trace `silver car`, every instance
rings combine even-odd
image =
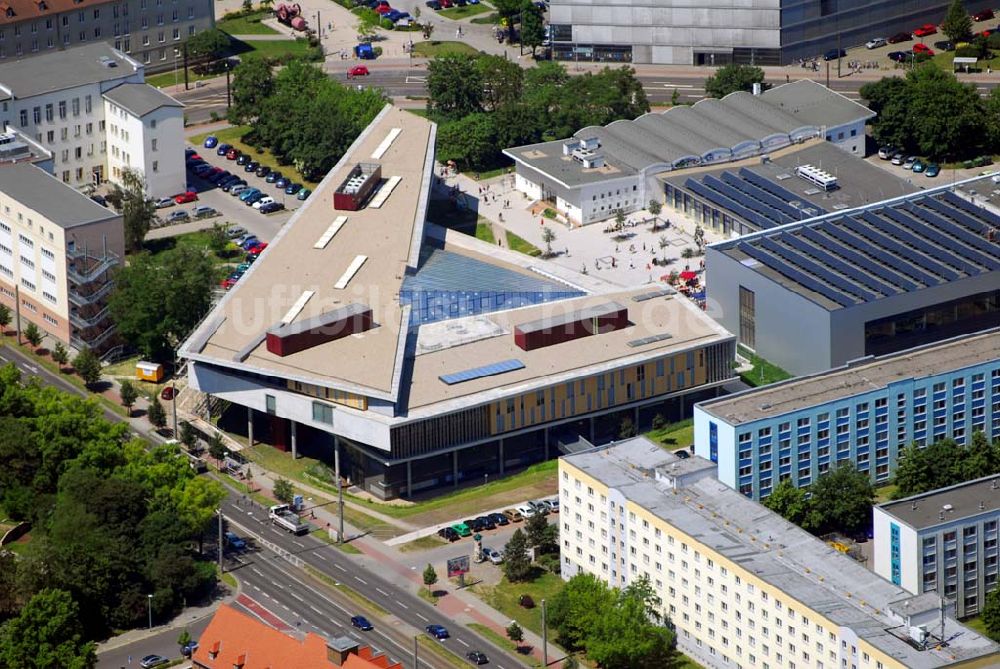
[[[170,213],[170,214],[166,219],[168,223],[173,223],[182,222],[190,220],[190,217],[187,211],[182,210],[178,210]]]
[[[870,50],[884,46],[887,44],[886,38],[881,37],[877,37],[870,40],[865,44],[866,48]]]
[[[503,562],[503,553],[493,548],[485,547],[482,550],[483,556],[487,559],[492,563],[498,565]]]
[[[155,206],[157,209],[170,207],[174,206],[175,202],[172,198],[168,197],[164,197],[159,199],[155,201]]]

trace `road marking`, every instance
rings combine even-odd
[[[410,84],[422,83],[426,83],[427,77],[408,75],[405,79],[405,83]]]
[[[461,638],[457,638],[457,641],[463,645],[467,647],[469,647],[469,644],[462,639]]]
[[[316,557],[324,561],[328,560],[327,559],[325,556],[319,553],[315,553]]]
[[[368,585],[366,581],[357,576],[355,576],[355,580],[356,580],[365,585]]]
[[[347,570],[339,564],[335,563],[334,566],[340,570],[346,572]]]
[[[293,591],[289,591],[289,593],[292,597],[301,602],[304,602],[304,599]]]
[[[686,89],[693,88],[701,88],[701,86],[697,86],[692,84],[678,84],[673,82],[667,81],[654,81],[650,84],[669,86],[676,88],[682,88]]]
[[[294,540],[292,542],[301,548],[305,548],[305,544],[302,543]]]
[[[416,613],[416,614],[419,618],[425,622],[429,622],[429,620],[425,617],[419,613]]]
[[[319,615],[323,615],[322,611],[312,605],[309,605],[310,610],[311,609]]]
[[[398,600],[395,600],[398,605],[404,609],[408,609],[409,607],[403,603]]]
[[[391,596],[386,592],[381,589],[376,587],[375,590],[384,596],[387,597]]]

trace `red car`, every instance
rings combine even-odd
[[[980,34],[983,38],[987,38],[994,34],[995,30],[987,29],[988,30],[983,30]]]
[[[233,287],[237,282],[236,280],[230,277],[225,278],[220,284],[221,287],[227,291]]]
[[[188,191],[177,195],[173,198],[176,204],[183,204],[193,202],[198,200],[197,192],[192,191]]]
[[[918,37],[923,37],[935,34],[937,33],[937,29],[935,25],[931,24],[926,24],[915,30],[913,34]]]
[[[256,256],[263,252],[267,248],[268,244],[267,242],[262,242],[255,245],[248,249],[248,254]]]
[[[362,65],[358,65],[349,69],[347,75],[348,79],[355,77],[363,76],[367,76],[370,74],[368,68]]]
[[[986,9],[972,15],[972,19],[977,22],[988,20],[994,18],[994,11],[990,9]]]
[[[385,15],[392,11],[392,8],[388,5],[380,5],[374,10],[380,15]]]
[[[195,153],[188,156],[187,159],[188,162],[192,162],[203,161],[203,159],[199,154]]]
[[[934,51],[923,43],[918,43],[913,46],[912,50],[915,54],[919,53],[923,53],[932,56],[934,55]]]
[[[171,400],[174,398],[175,388],[172,386],[166,386],[162,391],[160,395],[162,400]]]
[[[239,150],[232,147],[226,154],[226,158],[229,160],[236,160],[242,154]]]
[[[450,8],[454,6],[452,0],[439,0],[439,5],[440,3],[441,8]]]

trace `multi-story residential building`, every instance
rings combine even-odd
[[[103,43],[48,53],[18,62],[0,62],[0,120],[40,143],[53,153],[53,174],[76,189],[114,179],[124,165],[143,170],[151,197],[169,196],[184,190],[182,105],[171,97],[145,84],[143,64]]]
[[[105,302],[112,286],[112,272],[124,255],[124,234],[121,216],[95,202],[28,161],[0,165],[0,300],[16,313],[19,325],[23,329],[25,321],[30,321],[55,338],[78,349],[87,346],[99,351],[106,347],[114,331]]]
[[[549,12],[553,58],[562,60],[719,66],[731,63],[758,65],[788,64],[797,59],[819,57],[830,50],[860,45],[873,37],[887,37],[900,32],[909,33],[925,23],[941,23],[950,3],[939,0],[910,0],[906,2],[885,2],[874,0],[849,0],[838,2],[826,0],[763,0],[735,4],[730,0],[706,0],[696,3],[678,0],[655,0],[623,3],[606,0],[553,0]],[[969,0],[964,7],[972,12],[992,7],[990,0]]]
[[[997,666],[997,645],[955,621],[934,592],[916,596],[874,574],[859,563],[715,479],[713,464],[697,456],[683,460],[641,437],[559,459],[561,573],[564,579],[586,572],[619,589],[645,577],[660,600],[662,614],[676,627],[679,647],[708,668],[877,669]]]
[[[214,27],[214,8],[211,0],[5,0],[0,6],[0,62],[10,62],[88,44],[108,44],[133,57],[154,72],[175,67],[182,58],[182,45],[191,36]]]
[[[504,473],[554,455],[567,443],[616,439],[625,420],[647,426],[658,413],[670,421],[689,414],[693,401],[713,396],[733,376],[734,338],[692,304],[669,291],[647,287],[628,289],[495,247],[471,237],[424,224],[433,173],[435,125],[406,112],[388,107],[381,112],[247,272],[182,346],[179,354],[189,361],[191,386],[231,406],[221,424],[257,439],[333,462],[337,454],[352,483],[381,497],[393,497]]]
[[[959,618],[976,615],[981,611],[986,595],[998,586],[998,524],[1000,520],[1000,475],[991,476],[887,503],[874,507],[874,569],[876,573],[916,595],[933,592],[953,603]]]
[[[845,209],[831,207],[806,218],[765,225],[758,232],[708,245],[705,256],[709,312],[747,348],[793,374],[812,374],[870,355],[882,355],[1000,325],[1000,221],[994,196],[982,197],[994,188],[987,175]],[[776,201],[759,193],[750,196],[734,195],[749,210],[763,211]],[[838,181],[835,175],[812,173],[815,190],[836,190]],[[717,202],[732,200],[719,191],[701,193]]]
[[[779,482],[787,479],[800,488],[814,482],[822,474],[841,463],[852,463],[878,483],[886,483],[894,472],[900,451],[912,444],[923,446],[948,437],[965,446],[974,432],[983,432],[989,439],[1000,438],[1000,331],[994,330],[873,359],[700,403],[694,410],[696,454],[718,463],[718,479],[753,499],[765,498]]]

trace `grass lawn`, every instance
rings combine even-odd
[[[499,23],[500,16],[499,13],[493,12],[486,16],[478,16],[475,18],[471,19],[470,23],[477,24],[483,24],[490,25]]]
[[[246,16],[219,20],[216,24],[216,28],[232,35],[269,34],[278,34],[278,31],[262,23],[262,19],[273,17],[273,12],[260,11]]]
[[[440,547],[449,543],[434,535],[422,537],[398,546],[399,552],[409,552],[426,550]]]
[[[477,222],[475,234],[477,239],[493,244],[496,242],[491,224],[481,222]]]
[[[218,131],[191,136],[188,141],[197,148],[202,147],[206,137],[213,135],[218,138],[219,143],[228,143],[243,152],[252,155],[254,160],[275,170],[280,171],[287,176],[293,177],[308,187],[314,187],[317,182],[307,180],[303,177],[290,165],[280,165],[275,157],[267,150],[260,150],[245,143],[241,140],[250,130],[250,126],[233,126]]]
[[[490,12],[492,8],[483,4],[476,5],[467,5],[463,7],[453,7],[436,12],[439,15],[454,20],[458,20]]]
[[[296,57],[305,57],[309,51],[309,42],[305,39],[279,40],[241,40],[232,38],[232,51],[234,55],[242,55],[252,52],[266,58],[278,58],[288,55]]]
[[[647,438],[669,450],[674,450],[685,447],[693,443],[694,437],[693,419],[688,419],[675,423],[666,425],[659,429],[654,429],[644,434]]]
[[[751,370],[740,375],[742,380],[749,385],[756,387],[771,384],[783,380],[791,378],[793,376],[779,367],[756,355],[751,353],[747,349],[740,347],[739,352],[741,355],[748,358],[753,366]]]
[[[963,625],[988,638],[988,635],[985,624],[980,616],[975,616],[961,621]]]
[[[478,623],[469,623],[468,627],[472,629],[499,647],[508,650],[517,651],[518,645],[513,642],[506,636],[497,632],[488,626]]]
[[[413,55],[430,58],[449,55],[465,55],[476,56],[479,52],[471,46],[463,42],[449,41],[422,41],[414,44],[413,49]]]
[[[179,68],[176,73],[173,70],[145,77],[145,83],[160,88],[177,84],[184,85],[184,79],[183,68]],[[189,84],[193,86],[194,82],[198,81],[218,78],[221,75],[215,74],[197,74],[189,67],[188,78]]]
[[[703,669],[702,665],[701,665],[682,653],[678,652],[675,664],[673,665],[675,669]]]
[[[875,489],[876,497],[876,503],[883,503],[892,500],[894,495],[898,488],[895,484],[887,484],[889,485],[882,486]]]
[[[936,51],[935,55],[930,60],[942,70],[946,72],[954,72],[953,60],[955,56],[954,51],[948,52],[940,52]],[[1000,51],[992,51],[990,59],[982,59],[977,62],[975,68],[970,70],[970,72],[985,72],[988,66],[995,70],[1000,66]],[[964,69],[960,69],[959,72],[964,74]]]
[[[565,587],[565,582],[559,576],[537,568],[540,575],[532,581],[523,583],[510,583],[504,578],[497,586],[473,586],[474,590],[489,604],[509,618],[517,621],[520,626],[541,635],[541,599],[550,600]],[[536,606],[531,609],[525,609],[518,604],[519,597],[523,594],[531,596]],[[550,628],[549,639],[555,639],[556,633]]]
[[[514,233],[509,231],[506,231],[507,244],[510,249],[532,256],[541,256],[541,250]]]

